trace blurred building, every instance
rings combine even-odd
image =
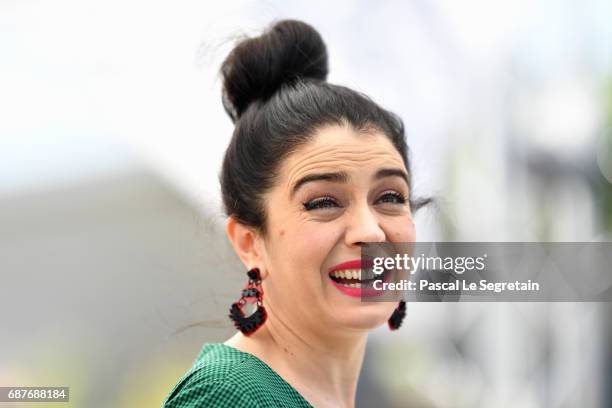
[[[16,384],[71,385],[71,405],[95,407],[124,406],[155,406],[186,368],[185,364],[193,359],[203,340],[222,340],[232,333],[225,314],[243,280],[242,268],[229,246],[225,234],[215,227],[213,220],[154,173],[143,168],[41,191],[19,194],[0,199],[0,262],[2,273],[0,292],[1,325],[0,338],[0,376]],[[134,404],[134,398],[146,398],[154,403]],[[187,328],[205,320],[202,326]],[[136,389],[122,389],[133,383]]]

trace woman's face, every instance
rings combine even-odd
[[[330,269],[344,262],[360,259],[363,242],[415,242],[415,230],[408,199],[409,188],[406,179],[400,175],[407,173],[402,158],[389,139],[380,132],[359,133],[349,127],[329,126],[318,131],[311,141],[286,158],[282,163],[276,184],[264,197],[266,207],[268,234],[262,242],[262,261],[266,274],[263,284],[266,307],[282,320],[305,329],[334,331],[347,329],[368,330],[383,324],[390,316],[398,302],[362,302],[360,297],[352,296],[331,279]]]

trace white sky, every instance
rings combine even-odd
[[[217,68],[231,45],[231,37],[242,32],[253,33],[275,18],[290,17],[303,19],[319,29],[329,46],[331,68],[330,81],[356,87],[404,118],[420,184],[434,183],[448,133],[469,112],[473,81],[497,82],[511,54],[521,51],[534,65],[532,74],[567,55],[567,49],[554,49],[561,44],[598,60],[600,67],[610,68],[610,57],[600,50],[611,49],[610,6],[606,1],[588,1],[580,8],[567,1],[519,1],[495,2],[480,0],[382,3],[373,8],[370,3],[352,1],[309,3],[227,1],[223,2],[183,1],[160,1],[4,0],[0,7],[0,194],[54,186],[146,163],[198,202],[218,205],[219,191],[217,176],[223,154],[233,128],[221,105]],[[572,24],[582,25],[566,42],[555,41]]]

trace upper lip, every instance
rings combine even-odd
[[[369,258],[363,260],[359,259],[352,260],[341,263],[334,266],[329,270],[330,273],[334,271],[340,270],[351,269],[358,269],[371,268],[373,265],[373,260]]]

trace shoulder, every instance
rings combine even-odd
[[[219,407],[256,408],[275,406],[285,406],[273,403],[286,399],[286,390],[277,386],[274,374],[266,365],[255,357],[222,344],[208,344],[203,347],[202,351],[192,367],[181,379],[168,396],[162,408]]]
[[[165,401],[162,408],[173,408],[222,407],[255,408],[262,407],[238,384],[227,381],[209,381],[188,379],[179,383]]]

